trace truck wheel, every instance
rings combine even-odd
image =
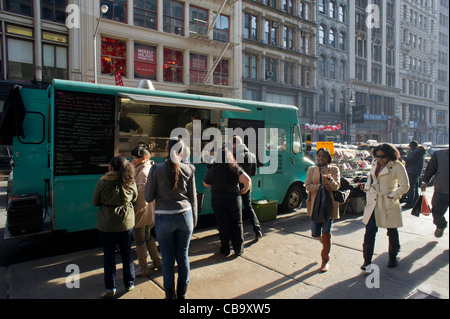
[[[302,200],[302,190],[301,186],[295,184],[291,186],[290,187],[286,194],[281,207],[284,213],[285,212],[290,212],[296,209],[301,206]]]

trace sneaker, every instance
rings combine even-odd
[[[435,232],[434,234],[436,238],[438,238],[442,237],[445,230],[445,228],[436,228]]]
[[[100,298],[105,299],[109,299],[114,298],[115,294],[116,296],[116,291],[115,289],[113,290],[107,290],[103,292],[100,296]]]
[[[132,291],[135,287],[133,284],[127,287],[126,288],[126,292],[128,292]]]

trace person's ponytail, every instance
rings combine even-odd
[[[180,162],[179,155],[182,151],[184,146],[183,142],[176,139],[171,139],[168,143],[167,150],[168,148],[168,155],[167,160],[169,164],[170,172],[170,184],[173,191],[177,189],[178,185],[179,175],[180,172],[179,165]]]

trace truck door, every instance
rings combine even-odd
[[[48,119],[49,105],[48,90],[27,89],[23,88],[21,94],[26,111],[23,125],[25,137],[14,137],[13,142],[13,188],[12,195],[22,195],[34,193],[38,193],[44,202],[46,194],[46,183],[50,177],[49,170],[48,129]]]

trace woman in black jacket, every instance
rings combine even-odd
[[[218,151],[219,157],[211,167],[205,177],[203,182],[205,187],[211,187],[211,203],[217,220],[221,245],[220,252],[226,256],[230,255],[230,238],[232,243],[235,255],[240,256],[243,252],[243,246],[244,238],[243,233],[242,210],[242,202],[240,194],[244,194],[248,192],[251,187],[251,179],[237,164],[231,152],[228,149],[224,148]],[[245,186],[240,190],[239,183],[241,183]]]

